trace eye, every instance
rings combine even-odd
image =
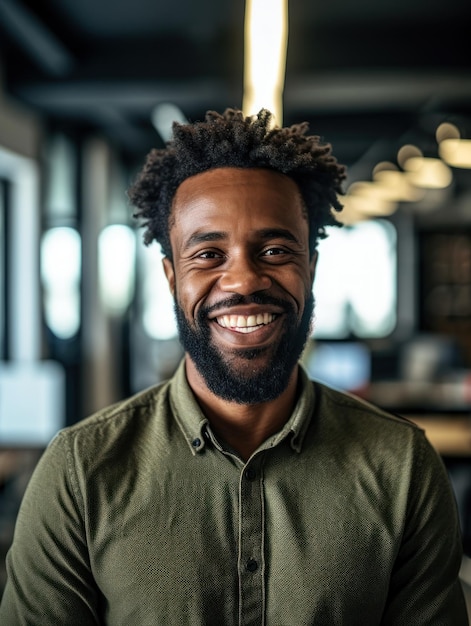
[[[276,256],[288,254],[287,250],[277,247],[272,247],[263,251],[262,256]]]
[[[204,251],[200,253],[199,253],[195,256],[200,259],[207,259],[209,260],[218,259],[222,257],[221,253],[215,252],[217,251],[213,251],[209,250],[211,251]]]
[[[191,255],[191,259],[196,263],[204,267],[209,266],[217,265],[221,263],[225,257],[224,253],[220,250],[216,249],[202,249],[197,251],[196,251]]]
[[[296,255],[292,249],[284,247],[273,245],[262,250],[260,256],[262,261],[271,264],[282,265],[291,262]]]

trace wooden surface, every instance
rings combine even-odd
[[[428,415],[424,414],[419,416],[415,415],[406,415],[404,416],[418,424],[425,432],[428,439],[441,455],[448,456],[467,456],[471,457],[471,417],[461,416],[442,416]]]

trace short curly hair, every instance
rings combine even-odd
[[[170,218],[174,196],[178,187],[185,179],[208,170],[225,167],[248,168],[264,168],[283,173],[293,179],[299,187],[305,206],[309,226],[310,250],[314,252],[318,239],[326,237],[325,225],[339,225],[332,210],[340,211],[342,207],[337,196],[342,193],[341,185],[346,176],[345,167],[339,164],[332,154],[330,144],[322,142],[319,136],[307,136],[309,126],[306,122],[286,128],[272,127],[272,114],[264,108],[255,116],[247,117],[238,109],[227,109],[221,114],[211,110],[206,113],[204,121],[187,124],[173,123],[173,139],[168,142],[165,148],[152,150],[147,157],[144,167],[128,191],[128,196],[135,209],[134,217],[144,219],[144,241],[147,246],[154,240],[159,243],[165,256],[172,258],[170,238]]]

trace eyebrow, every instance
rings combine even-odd
[[[185,250],[199,244],[207,242],[216,241],[220,241],[226,239],[229,234],[223,231],[213,231],[211,232],[207,232],[195,233],[189,238],[185,244],[184,248]]]
[[[194,233],[187,241],[183,249],[188,249],[198,244],[224,240],[228,238],[228,233],[224,231],[211,231],[207,232]],[[281,228],[269,228],[256,231],[256,233],[262,240],[283,239],[295,243],[299,243],[299,240],[295,237],[291,231]]]
[[[268,228],[257,231],[257,233],[261,238],[265,240],[274,239],[284,239],[291,242],[295,243],[299,243],[299,241],[292,232],[286,229],[280,228]]]

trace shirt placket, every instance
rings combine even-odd
[[[260,626],[264,624],[265,604],[265,575],[264,534],[265,530],[262,464],[263,454],[258,454],[245,465],[241,473],[239,489],[239,555],[238,564],[239,586],[239,626]]]

